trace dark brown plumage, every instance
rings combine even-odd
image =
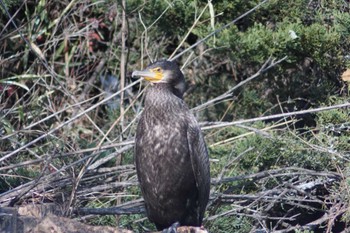
[[[150,221],[154,222],[158,230],[170,227],[173,223],[178,222],[184,226],[201,226],[205,210],[209,197],[210,181],[209,160],[206,145],[199,126],[195,118],[188,108],[182,98],[185,90],[185,81],[182,73],[177,65],[173,62],[163,60],[153,63],[143,71],[134,71],[132,76],[140,76],[151,82],[145,97],[145,106],[137,128],[135,146],[135,161],[138,177],[145,203],[147,214]]]

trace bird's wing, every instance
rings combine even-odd
[[[187,134],[187,139],[188,139],[191,162],[196,181],[197,186],[199,191],[199,196],[200,214],[204,213],[209,197],[210,185],[210,175],[209,158],[207,149],[205,141],[199,126],[196,120],[191,113],[190,119],[191,119],[188,127]]]

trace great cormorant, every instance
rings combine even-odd
[[[185,82],[183,74],[175,62],[162,60],[149,65],[144,71],[134,71],[132,76],[140,76],[151,83],[146,93],[145,100],[145,106],[137,127],[135,143],[135,161],[137,173],[149,220],[155,224],[158,230],[166,229],[176,222],[183,226],[201,226],[204,214],[209,197],[210,181],[209,159],[205,142],[199,126],[194,116],[190,111],[183,99],[185,88]]]

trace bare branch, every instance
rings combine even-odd
[[[227,177],[219,179],[212,179],[211,184],[215,185],[223,183],[236,181],[241,180],[249,179],[256,180],[268,177],[290,176],[300,175],[323,176],[324,176],[338,180],[342,179],[342,178],[338,173],[332,172],[318,172],[311,170],[300,168],[294,167],[290,167],[288,168],[284,168],[264,171],[253,174],[236,176],[234,177]]]
[[[271,120],[272,119],[288,117],[300,115],[304,114],[313,113],[324,111],[341,108],[346,108],[350,107],[350,103],[348,101],[347,103],[343,103],[341,104],[323,107],[312,109],[297,111],[286,113],[278,114],[267,116],[253,118],[249,119],[239,120],[231,122],[203,122],[201,123],[203,131],[204,130],[225,127],[239,124],[248,123],[259,121]]]
[[[62,123],[53,129],[52,129],[48,132],[42,135],[28,143],[13,151],[6,155],[1,158],[0,157],[0,162],[1,162],[7,159],[21,151],[26,148],[27,148],[32,145],[46,137],[52,134],[59,129],[72,122],[80,117],[96,108],[114,97],[118,95],[123,91],[135,85],[140,82],[141,82],[141,79],[138,79],[138,80],[130,84],[124,88],[108,97],[98,103],[93,105],[87,109],[66,121]]]
[[[233,92],[240,87],[247,83],[256,78],[268,70],[277,65],[286,59],[287,59],[287,56],[286,56],[276,61],[272,60],[271,57],[267,59],[265,63],[263,65],[259,70],[258,72],[241,82],[234,87],[227,91],[221,95],[215,98],[192,109],[192,111],[199,111],[210,105],[217,103],[232,96]]]

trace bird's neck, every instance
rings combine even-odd
[[[176,94],[170,84],[166,83],[158,83],[150,85],[147,91],[145,99],[145,106],[157,106],[162,107],[166,106],[170,104],[183,103],[182,96],[181,97],[177,95]]]

